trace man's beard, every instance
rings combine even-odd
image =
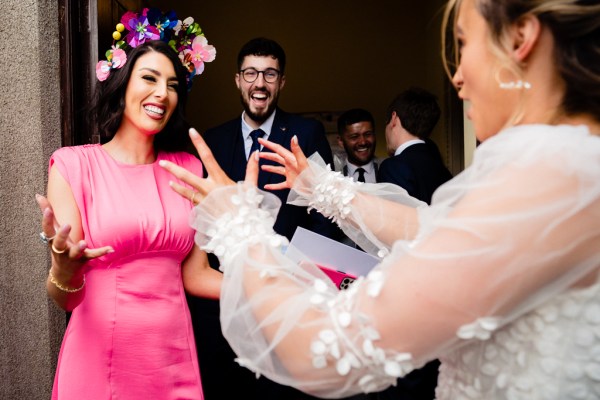
[[[263,113],[259,114],[253,112],[250,108],[249,104],[245,99],[243,95],[240,95],[240,99],[245,112],[248,117],[255,122],[260,125],[269,118],[277,106],[278,98],[274,98],[267,108]]]

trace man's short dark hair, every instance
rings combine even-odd
[[[278,43],[270,39],[262,37],[258,37],[250,40],[239,51],[237,60],[238,66],[238,72],[240,69],[246,56],[269,56],[279,61],[279,70],[282,76],[285,73],[286,57],[284,50]]]
[[[361,122],[371,122],[373,129],[375,129],[375,124],[374,119],[371,113],[364,109],[359,108],[355,108],[347,111],[340,115],[337,121],[337,129],[339,134],[341,135],[344,133],[346,126]]]
[[[436,96],[429,92],[423,89],[415,87],[411,87],[398,95],[391,103],[388,108],[386,115],[386,124],[390,122],[393,111],[397,114],[404,128],[410,133],[422,139],[428,138],[440,118],[441,112]]]

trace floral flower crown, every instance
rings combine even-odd
[[[160,40],[169,44],[178,54],[180,60],[187,71],[187,82],[189,91],[194,76],[199,75],[204,71],[204,63],[213,61],[216,56],[215,46],[209,45],[202,30],[191,16],[182,21],[177,19],[175,12],[171,11],[164,14],[157,8],[144,8],[140,14],[130,11],[126,12],[122,17],[113,34],[114,41],[112,47],[106,53],[106,60],[99,61],[96,66],[96,74],[99,81],[103,81],[107,79],[112,69],[121,69],[127,60],[126,49],[137,47],[147,41]],[[129,31],[123,41],[121,32],[125,30]]]

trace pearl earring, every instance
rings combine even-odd
[[[532,86],[529,82],[520,80],[516,80],[518,81],[502,82],[499,83],[499,87],[506,90],[521,89],[529,90]]]

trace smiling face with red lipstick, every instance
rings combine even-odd
[[[137,130],[147,135],[153,135],[163,130],[170,119],[178,103],[178,80],[172,63],[166,56],[157,52],[148,52],[137,59],[132,71],[126,90],[125,99],[125,109],[123,115],[123,125]]]

